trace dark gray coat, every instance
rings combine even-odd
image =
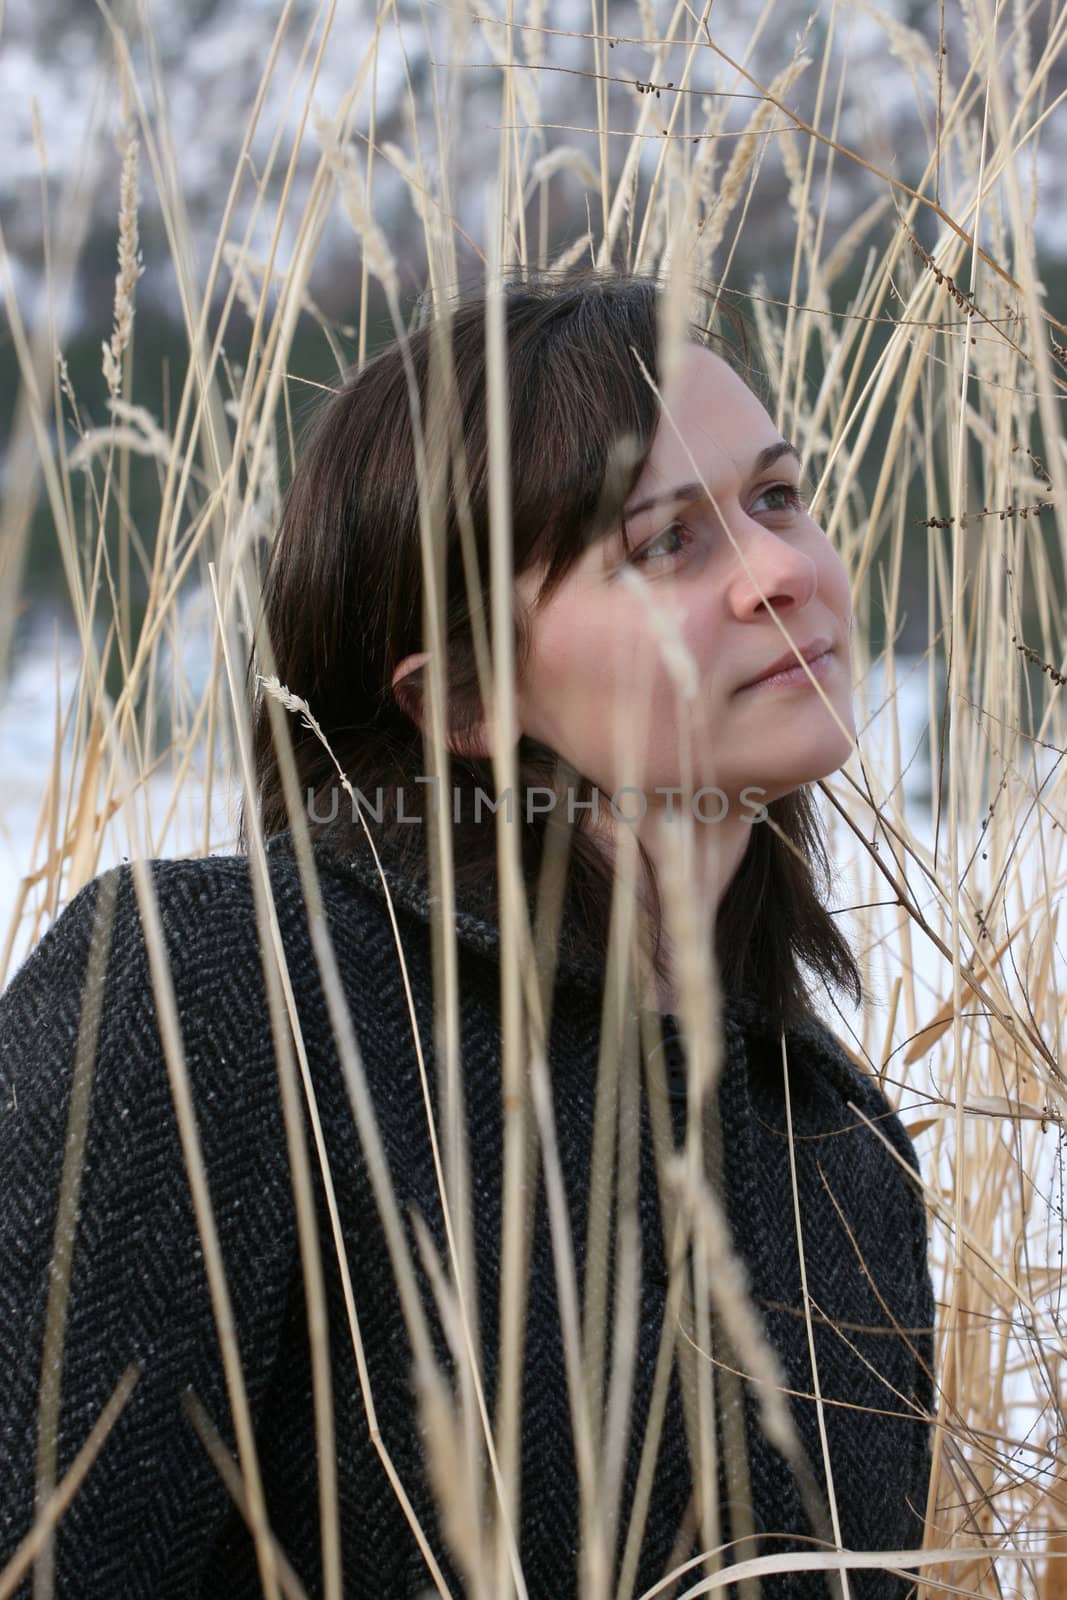
[[[237,1600],[260,1593],[249,1537],[181,1401],[190,1388],[232,1448],[233,1426],[129,866],[97,878],[77,895],[0,999],[0,1570],[32,1523],[43,1328],[79,1021],[102,884],[118,888],[105,986],[87,992],[101,1007],[63,1352],[58,1469],[65,1472],[129,1363],[138,1363],[139,1382],[56,1534],[58,1600],[206,1596]],[[208,1180],[225,1262],[273,1530],[309,1596],[321,1593],[317,1474],[304,1292],[285,1134],[247,860],[239,856],[153,863]],[[826,1029],[814,1022],[787,1035],[798,1188],[816,1356],[843,1543],[854,1550],[918,1545],[929,1473],[933,1306],[923,1206],[908,1172],[856,1113],[872,1121],[907,1166],[918,1166],[909,1138],[871,1076],[858,1070]],[[322,1120],[382,1436],[456,1595],[463,1592],[433,1516],[412,1396],[410,1351],[379,1216],[337,1058],[288,835],[268,851],[275,899]],[[742,1000],[726,1006],[720,1102],[725,1203],[756,1307],[785,1368],[795,1421],[817,1485],[824,1480],[799,1272],[779,1043],[761,1031],[757,1009]],[[368,857],[318,847],[327,918],[403,1216],[419,1211],[444,1258],[444,1234],[402,975],[377,873]],[[559,1600],[576,1592],[577,1488],[543,1178],[535,1197],[526,1339],[520,1549],[531,1600]],[[369,1435],[317,1164],[310,1144],[326,1282],[346,1597],[417,1596],[432,1585]],[[496,1363],[501,1173],[499,954],[496,921],[472,909],[460,915],[461,1039],[487,1400],[492,1407]],[[582,1284],[603,970],[564,951],[554,996],[549,1055],[557,1134]],[[641,1086],[639,1123],[642,1281],[630,1448],[623,1472],[624,1532],[668,1290],[646,1087]],[[813,1547],[794,1471],[763,1435],[751,1385],[744,1384],[744,1421],[758,1553]],[[691,1494],[681,1379],[671,1377],[636,1594],[663,1576]],[[391,879],[432,1084],[434,1080],[430,900],[420,879],[398,872]],[[815,1599],[831,1592],[822,1573],[764,1580],[764,1596]],[[905,1596],[911,1581],[870,1570],[851,1575],[852,1596]],[[680,1053],[668,1045],[676,1135],[685,1126]],[[720,1462],[721,1500],[732,1499]]]

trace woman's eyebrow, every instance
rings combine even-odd
[[[658,495],[635,503],[624,510],[624,518],[628,521],[645,511],[662,504],[670,504],[683,500],[696,499],[706,492],[698,481],[679,485]],[[784,455],[791,455],[800,466],[801,462],[800,453],[791,442],[781,439],[775,443],[764,448],[756,456],[749,471],[749,476],[754,477],[767,469]]]

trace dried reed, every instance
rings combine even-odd
[[[321,326],[340,365],[349,333],[366,359],[373,278],[401,341],[410,273],[395,201],[405,195],[434,297],[477,260],[488,282],[493,550],[490,613],[475,626],[501,789],[512,779],[513,715],[506,371],[498,274],[512,263],[624,262],[669,281],[664,366],[678,353],[694,275],[748,296],[781,426],[802,450],[818,514],[853,580],[861,733],[855,760],[823,788],[841,906],[875,1000],[859,1018],[827,1013],[858,1061],[877,1074],[921,1151],[938,1309],[936,1442],[923,1552],[842,1555],[829,1457],[826,1553],[721,1562],[714,1454],[715,1328],[722,1327],[758,1389],[767,1434],[796,1457],[783,1382],[702,1162],[696,1127],[718,1075],[718,991],[681,855],[666,897],[680,965],[693,1116],[680,1160],[657,1128],[665,1238],[694,1249],[695,1295],[672,1276],[630,1527],[619,1528],[640,1261],[626,1161],[640,1042],[625,1018],[643,970],[630,859],[619,862],[597,1090],[584,1315],[553,1127],[546,1047],[550,998],[530,977],[531,930],[502,831],[505,1163],[497,1414],[484,1403],[463,1135],[451,844],[443,822],[431,846],[440,883],[442,1110],[436,1121],[413,1006],[411,1018],[449,1243],[443,1260],[416,1231],[455,1367],[454,1383],[438,1365],[325,920],[291,758],[286,713],[316,718],[262,663],[330,1019],[387,1237],[412,1348],[428,1466],[448,1547],[473,1597],[526,1594],[517,1543],[529,1189],[545,1171],[581,1500],[583,1600],[631,1599],[671,1361],[683,1367],[701,1554],[654,1591],[696,1595],[792,1567],[847,1574],[866,1566],[921,1568],[920,1594],[1064,1593],[1062,1206],[1064,1004],[1057,918],[1064,882],[1066,465],[1061,417],[1063,331],[1036,272],[1037,153],[1059,98],[1067,11],[1055,12],[1039,49],[1029,8],[970,0],[917,31],[867,5],[885,45],[842,49],[835,21],[788,50],[767,37],[768,0],[735,61],[719,9],[639,3],[626,34],[594,2],[590,32],[539,0],[502,20],[452,0],[423,59],[432,91],[412,87],[417,32],[386,7],[342,101],[323,110],[318,75],[336,41],[331,6],[309,24],[240,240],[231,231],[296,10],[285,5],[252,103],[207,274],[198,277],[156,52],[139,80],[126,36],[104,8],[125,94],[114,326],[102,349],[109,427],[84,425],[104,396],[77,396],[56,342],[29,337],[0,237],[5,301],[23,382],[15,441],[43,482],[85,662],[66,709],[57,702],[54,756],[0,977],[110,853],[120,808],[128,854],[153,856],[201,760],[208,794],[185,853],[211,849],[211,786],[250,782],[246,718],[233,665],[259,601],[253,552],[278,519],[277,431],[293,415],[288,357],[300,318]],[[323,1320],[322,1253],[337,1256],[369,1428],[441,1593],[440,1566],[381,1439],[315,1097],[270,898],[262,838],[253,828],[251,867],[294,1179],[315,1389],[325,1593],[342,1595],[332,1414]],[[197,1422],[253,1532],[266,1594],[300,1590],[270,1532],[151,880],[139,865],[137,891],[240,1445],[237,1465],[220,1456],[209,1418]],[[129,398],[142,151],[179,289],[189,354],[179,407],[164,423]],[[126,1377],[63,1482],[54,1481],[55,1393],[42,1383],[38,1521],[0,1578],[0,1600],[34,1563],[36,1600],[48,1600],[50,1533],[133,1386]],[[922,133],[907,185],[866,133],[871,65],[887,50],[904,64]],[[418,440],[428,639],[442,639],[444,601],[432,538],[451,379],[445,359]],[[211,598],[213,670],[199,689],[175,677],[167,742],[157,747],[159,684],[191,589]],[[359,242],[358,312],[341,328],[320,311],[327,285],[310,290],[323,240],[339,211]],[[488,49],[500,98],[496,181],[476,168],[462,85],[477,53]],[[91,1073],[78,1067],[47,1337],[61,1348],[69,1233]],[[413,150],[379,132],[377,65],[401,48]],[[132,525],[129,455],[161,464],[156,525]],[[240,382],[228,395],[221,363],[236,301],[253,328]],[[681,699],[695,687],[669,618],[645,592]],[[430,671],[434,770],[447,777],[444,677]],[[0,658],[5,658],[22,565],[0,564]],[[0,523],[21,550],[28,518],[23,484],[10,486]],[[791,263],[783,295],[749,264],[773,248]],[[311,1199],[313,1162],[329,1199],[331,1235],[318,1238]],[[905,802],[902,778],[925,757],[930,803]],[[918,661],[907,665],[895,641],[923,604]],[[266,259],[250,254],[254,225],[266,210],[272,235]],[[144,797],[170,773],[164,830]],[[133,635],[129,600],[133,572],[145,590],[144,620]],[[320,150],[303,185],[299,160],[309,123]],[[812,65],[816,85],[804,116],[790,106]],[[926,688],[919,723],[906,722],[912,677]],[[102,692],[113,646],[122,670],[117,699]],[[647,705],[618,734],[631,759]],[[744,1498],[743,1451],[727,1462]],[[315,1154],[297,1131],[309,1115]]]

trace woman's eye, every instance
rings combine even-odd
[[[671,524],[646,545],[631,558],[633,563],[642,563],[669,558],[681,552],[687,545],[691,537],[690,530],[683,524],[676,522]]]
[[[760,502],[769,497],[779,497],[777,503],[769,505],[768,509],[777,511],[787,509],[800,511],[804,509],[804,501],[798,488],[788,483],[783,483],[770,486],[761,492],[753,509],[759,506]]]

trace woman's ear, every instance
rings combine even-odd
[[[404,657],[395,669],[391,680],[394,696],[401,709],[429,738],[428,692],[424,687],[422,677],[412,677],[430,661],[430,652],[421,652]],[[491,739],[486,719],[480,719],[462,733],[456,729],[450,730],[447,741],[451,753],[459,758],[492,760]]]
[[[403,657],[392,674],[391,683],[394,696],[401,710],[420,727],[422,726],[422,692],[421,679],[410,681],[410,675],[423,667],[430,659],[429,652],[420,652]]]

